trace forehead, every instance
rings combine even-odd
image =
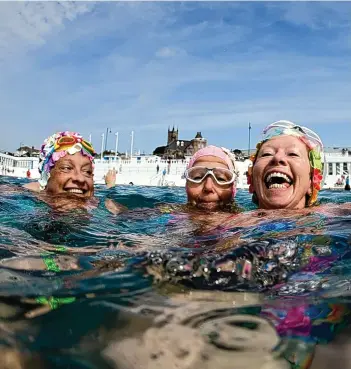
[[[87,165],[92,164],[90,159],[86,156],[79,152],[76,153],[72,155],[68,154],[58,160],[56,164],[58,163],[62,164],[61,163],[69,162],[74,164],[84,166],[82,165]]]
[[[269,148],[280,149],[278,148],[286,149],[293,148],[298,149],[307,153],[307,148],[306,144],[302,142],[299,138],[292,136],[287,135],[283,135],[283,136],[274,137],[270,139],[264,143],[263,144],[260,150],[264,149],[265,148]]]
[[[228,166],[226,162],[222,159],[214,156],[203,156],[196,160],[196,161],[193,166],[193,167],[200,166],[204,166],[208,168],[218,167],[227,168],[228,168]]]

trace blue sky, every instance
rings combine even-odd
[[[22,143],[39,147],[44,138],[58,130],[75,130],[87,137],[91,134],[93,143],[100,152],[101,134],[108,127],[119,134],[119,152],[130,148],[130,130],[135,132],[134,148],[150,153],[157,146],[165,144],[168,126],[178,126],[181,139],[192,139],[198,130],[213,144],[234,148],[247,148],[249,120],[252,126],[252,142],[257,141],[264,126],[278,119],[288,119],[317,130],[327,146],[351,146],[351,3],[343,2],[98,2],[0,2],[0,117],[1,121],[0,150],[14,150]],[[110,134],[108,147],[114,148],[114,136]]]

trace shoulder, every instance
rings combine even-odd
[[[24,185],[23,186],[23,187],[31,191],[36,192],[40,192],[40,187],[39,182],[30,182],[32,183],[28,183]]]

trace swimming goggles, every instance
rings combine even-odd
[[[277,135],[277,131],[282,131],[281,134],[283,134],[284,130],[288,130],[292,132],[296,131],[296,136],[305,136],[310,142],[312,148],[317,146],[323,152],[323,144],[321,139],[315,132],[308,128],[303,126],[297,125],[295,123],[285,120],[280,120],[269,125],[264,129],[263,134],[263,140],[269,139]]]
[[[189,181],[193,183],[200,184],[209,174],[213,177],[217,184],[221,186],[225,186],[233,183],[235,179],[235,173],[229,169],[216,167],[214,168],[209,168],[198,166],[190,168],[185,171],[185,178]]]
[[[79,137],[71,136],[62,136],[56,141],[55,146],[55,151],[59,151],[64,150],[68,147],[70,147],[78,143],[80,143],[91,155],[95,155],[95,151],[92,145],[87,141]]]

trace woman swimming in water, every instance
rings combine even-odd
[[[186,191],[189,204],[201,209],[210,210],[227,210],[233,207],[236,190],[236,182],[237,174],[235,170],[235,156],[227,149],[214,146],[208,146],[196,152],[191,159],[185,172],[186,184]]]
[[[63,210],[75,209],[81,207],[97,207],[97,201],[94,197],[94,161],[95,151],[92,145],[87,141],[77,132],[63,131],[52,135],[45,140],[40,150],[39,165],[40,178],[38,182],[33,182],[25,185],[24,187],[32,191],[39,192],[43,200],[58,209]],[[124,210],[124,207],[107,198],[105,205],[110,212],[117,214]]]
[[[88,142],[78,133],[74,132],[65,131],[54,134],[46,139],[40,150],[39,167],[40,178],[38,182],[28,184],[24,186],[33,191],[39,192],[44,191],[49,194],[54,195],[65,193],[66,194],[73,194],[78,197],[89,198],[93,196],[94,188],[93,176],[95,151],[92,145]]]
[[[321,184],[323,179],[321,155],[323,152],[323,145],[319,136],[308,128],[297,125],[289,121],[282,120],[274,123],[266,127],[263,132],[263,140],[257,144],[257,151],[251,158],[253,165],[249,168],[248,175],[249,190],[253,193],[253,200],[261,209],[302,209],[316,204],[318,193],[321,188]]]

